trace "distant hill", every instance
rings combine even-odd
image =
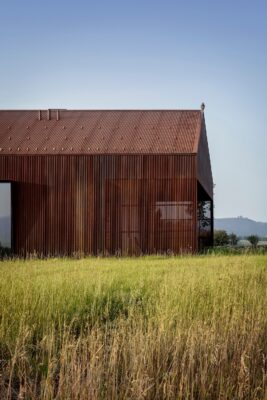
[[[10,241],[11,233],[10,228],[11,230],[10,223],[10,217],[0,217],[0,242],[2,245],[3,246],[10,246]]]
[[[227,233],[234,233],[240,237],[246,237],[253,234],[257,235],[260,237],[267,237],[267,223],[262,222],[258,222],[247,218],[241,217],[235,218],[219,218],[215,219],[214,224],[214,228],[217,230],[221,229],[227,231]]]

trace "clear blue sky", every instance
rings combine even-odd
[[[203,100],[206,104],[206,118],[215,184],[215,217],[228,217],[240,215],[267,222],[267,112],[266,108],[267,84],[267,1],[213,1],[174,1],[170,0],[100,1],[50,1],[7,0],[1,3],[0,18],[0,108],[157,108],[198,108]]]

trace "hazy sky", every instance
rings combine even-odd
[[[150,0],[120,1],[81,1],[32,1],[10,0],[1,2],[0,19],[0,108],[149,108],[199,108],[202,101],[206,102],[206,118],[215,186],[215,217],[228,217],[240,215],[267,222],[267,113],[266,109],[267,81],[267,2],[255,0],[195,1]]]

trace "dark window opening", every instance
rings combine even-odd
[[[199,250],[202,250],[213,245],[213,202],[204,190],[202,186],[198,182],[198,205],[197,209],[198,227],[198,242]]]

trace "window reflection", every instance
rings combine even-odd
[[[0,183],[0,249],[6,248],[10,249],[11,247],[11,184],[9,183]]]
[[[192,207],[192,202],[188,201],[180,202],[173,201],[169,202],[156,202],[155,212],[159,215],[161,221],[162,220],[183,220],[192,219],[193,210]]]

